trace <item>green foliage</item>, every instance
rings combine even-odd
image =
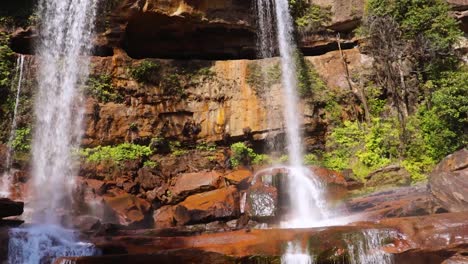
[[[153,83],[158,80],[159,73],[157,72],[159,71],[161,67],[159,63],[147,60],[144,60],[138,65],[134,67],[129,70],[130,76],[137,81],[141,83]]]
[[[331,21],[332,14],[331,7],[323,7],[315,4],[311,4],[305,0],[289,0],[289,5],[292,17],[294,18],[296,27],[299,31],[304,33],[309,32],[317,32],[325,30],[326,25],[328,25]]]
[[[272,160],[270,156],[266,154],[255,154],[255,156],[252,161],[252,164],[258,165],[262,165],[271,164],[272,162]]]
[[[450,10],[450,6],[444,0],[369,0],[367,3],[367,17],[390,17],[396,22],[402,35],[404,41],[414,46],[414,50],[408,49],[408,56],[415,56],[419,57],[422,72],[426,79],[429,78],[436,79],[441,71],[454,68],[456,60],[453,51],[453,47],[462,35],[462,31],[458,28],[458,22],[449,14]]]
[[[182,145],[180,141],[171,141],[169,144],[172,155],[177,157],[180,156],[186,155],[188,152],[188,150],[182,148]]]
[[[328,137],[327,140],[327,146],[328,152],[324,154],[324,165],[329,168],[336,170],[343,170],[351,167],[351,159],[358,150],[360,142],[363,142],[365,133],[360,128],[358,122],[345,121],[341,127],[336,127]]]
[[[12,71],[14,67],[14,54],[13,52],[8,45],[9,41],[9,37],[6,33],[2,32],[0,32],[0,91],[7,88],[10,85],[11,81]]]
[[[257,165],[262,164],[271,164],[272,162],[272,158],[265,154],[259,154],[255,153],[253,149],[248,147],[243,143],[242,142],[238,142],[231,145],[231,150],[233,154],[232,155],[230,160],[233,167],[237,167],[240,165],[244,165],[253,164]]]
[[[395,123],[390,120],[384,121],[376,117],[372,122],[371,126],[367,129],[367,133],[364,137],[364,143],[365,141],[364,149],[357,151],[356,155],[362,163],[370,168],[379,168],[387,165],[398,156],[399,138],[399,132]]]
[[[91,76],[88,80],[86,92],[89,96],[91,96],[95,98],[101,102],[121,102],[123,99],[121,95],[119,95],[115,88],[112,84],[112,77],[109,75],[100,75],[96,76]]]
[[[332,169],[339,170],[352,169],[355,175],[362,178],[368,173],[376,169],[387,165],[396,160],[399,156],[399,137],[400,133],[397,126],[393,120],[383,120],[375,117],[369,125],[364,123],[345,121],[342,125],[334,129],[327,139],[327,149],[329,150],[324,156],[324,165]]]
[[[321,164],[318,158],[315,154],[310,153],[305,155],[304,156],[304,165],[309,165],[307,166],[315,165],[319,165]]]
[[[298,51],[295,55],[296,65],[297,69],[298,87],[298,91],[301,97],[305,97],[310,98],[316,103],[324,103],[330,100],[329,90],[324,82],[320,77],[311,62],[306,60],[305,59],[302,54]]]
[[[147,160],[143,163],[143,167],[151,169],[155,169],[159,167],[159,163],[155,161],[151,160]]]
[[[254,151],[243,143],[242,142],[238,142],[231,145],[231,150],[233,154],[231,158],[231,164],[233,167],[237,167],[242,164],[248,164],[254,159],[256,155]]]
[[[216,144],[212,143],[200,142],[202,143],[197,144],[196,149],[200,151],[205,151],[212,152],[216,151]]]
[[[468,125],[468,102],[467,98],[468,94],[468,70],[465,66],[458,71],[447,72],[442,74],[443,77],[436,81],[437,89],[432,96],[433,109],[440,119],[452,131],[459,137],[459,143],[465,146],[468,142],[468,136],[465,132],[465,130]]]
[[[29,152],[31,149],[31,129],[29,128],[20,128],[15,131],[15,136],[11,144],[12,149],[16,151],[17,152]]]
[[[109,161],[113,162],[117,164],[124,161],[135,160],[141,159],[149,157],[152,153],[151,149],[147,146],[143,146],[129,143],[123,143],[116,146],[99,146],[94,148],[90,148],[84,149],[80,151],[80,155],[85,158],[87,162],[98,163],[104,161]]]

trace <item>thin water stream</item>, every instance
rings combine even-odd
[[[25,57],[24,55],[20,55],[17,60],[16,73],[12,83],[16,83],[16,96],[14,110],[13,114],[11,127],[7,145],[7,150],[5,162],[5,170],[0,181],[1,181],[0,192],[0,197],[10,197],[11,190],[11,186],[13,182],[12,159],[14,152],[13,146],[13,142],[16,137],[17,123],[17,118],[18,110],[20,102],[21,88],[23,81],[23,74]]]

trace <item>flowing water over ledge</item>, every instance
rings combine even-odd
[[[77,235],[74,231],[65,229],[58,226],[50,225],[43,225],[41,226],[33,226],[26,228],[19,228],[10,230],[9,253],[8,261],[9,264],[46,263],[53,263],[58,257],[67,256],[90,256],[99,254],[99,250],[94,247],[92,243],[79,242]]]

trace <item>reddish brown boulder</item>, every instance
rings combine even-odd
[[[113,189],[103,197],[105,204],[113,210],[118,217],[119,221],[119,224],[133,226],[147,226],[149,220],[148,216],[151,206],[147,201],[139,198],[133,195],[127,193],[121,190]]]
[[[208,172],[186,173],[177,176],[173,185],[169,189],[169,196],[170,203],[174,204],[179,202],[183,200],[190,195],[194,194],[208,191],[216,189],[221,186],[221,174],[214,171]]]
[[[245,180],[253,176],[253,175],[252,171],[245,169],[240,169],[238,170],[232,171],[223,176],[230,184],[232,184],[236,185]]]
[[[438,164],[429,177],[429,186],[433,195],[439,204],[448,211],[455,212],[468,211],[468,149],[462,149],[448,156]]]
[[[164,184],[165,180],[163,176],[157,174],[151,169],[145,168],[141,168],[138,172],[138,176],[136,177],[135,182],[140,184],[139,185],[145,190],[152,190]]]
[[[174,217],[175,211],[175,207],[173,206],[167,205],[169,206],[164,206],[155,211],[153,216],[155,227],[156,228],[166,228],[171,227],[176,225],[175,216]]]
[[[367,220],[377,220],[383,218],[427,215],[437,211],[438,207],[433,201],[432,197],[426,186],[420,184],[420,185],[409,187],[402,187],[379,192],[351,199],[346,202],[347,209],[352,213],[360,213],[364,215]]]
[[[185,201],[176,205],[164,206],[155,211],[153,217],[156,228],[164,228],[178,225],[178,226],[197,223],[205,223],[217,220],[231,219],[237,217],[239,214],[239,195],[237,189],[233,186],[189,196]]]
[[[325,168],[316,166],[313,166],[309,167],[312,173],[319,178],[322,182],[327,184],[328,185],[334,185],[341,186],[345,188],[346,188],[347,184],[347,183],[342,173]]]

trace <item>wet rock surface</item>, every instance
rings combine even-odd
[[[346,203],[346,208],[352,213],[362,214],[364,218],[369,220],[371,219],[375,220],[385,218],[395,217],[416,216],[433,214],[438,211],[444,211],[434,200],[425,183],[416,186],[395,188],[389,189],[350,199]]]
[[[107,237],[96,237],[92,239],[100,248],[119,248],[132,255],[153,252],[157,255],[159,251],[171,255],[174,250],[193,249],[202,250],[198,253],[202,258],[202,263],[211,263],[203,261],[209,260],[209,255],[213,252],[234,258],[241,263],[252,263],[243,261],[254,259],[259,256],[267,257],[271,260],[279,258],[282,254],[285,244],[289,241],[310,241],[309,249],[318,259],[318,263],[348,263],[346,255],[348,243],[356,243],[361,239],[365,239],[361,232],[368,230],[372,230],[381,234],[385,239],[381,249],[394,255],[396,263],[440,263],[451,258],[455,259],[463,254],[468,243],[468,224],[466,220],[466,213],[451,213],[428,216],[385,219],[376,223],[362,222],[348,226],[305,229],[275,229],[263,230],[257,229],[215,233],[205,233],[200,235],[190,236],[167,237],[145,231],[120,231],[111,238]]]

